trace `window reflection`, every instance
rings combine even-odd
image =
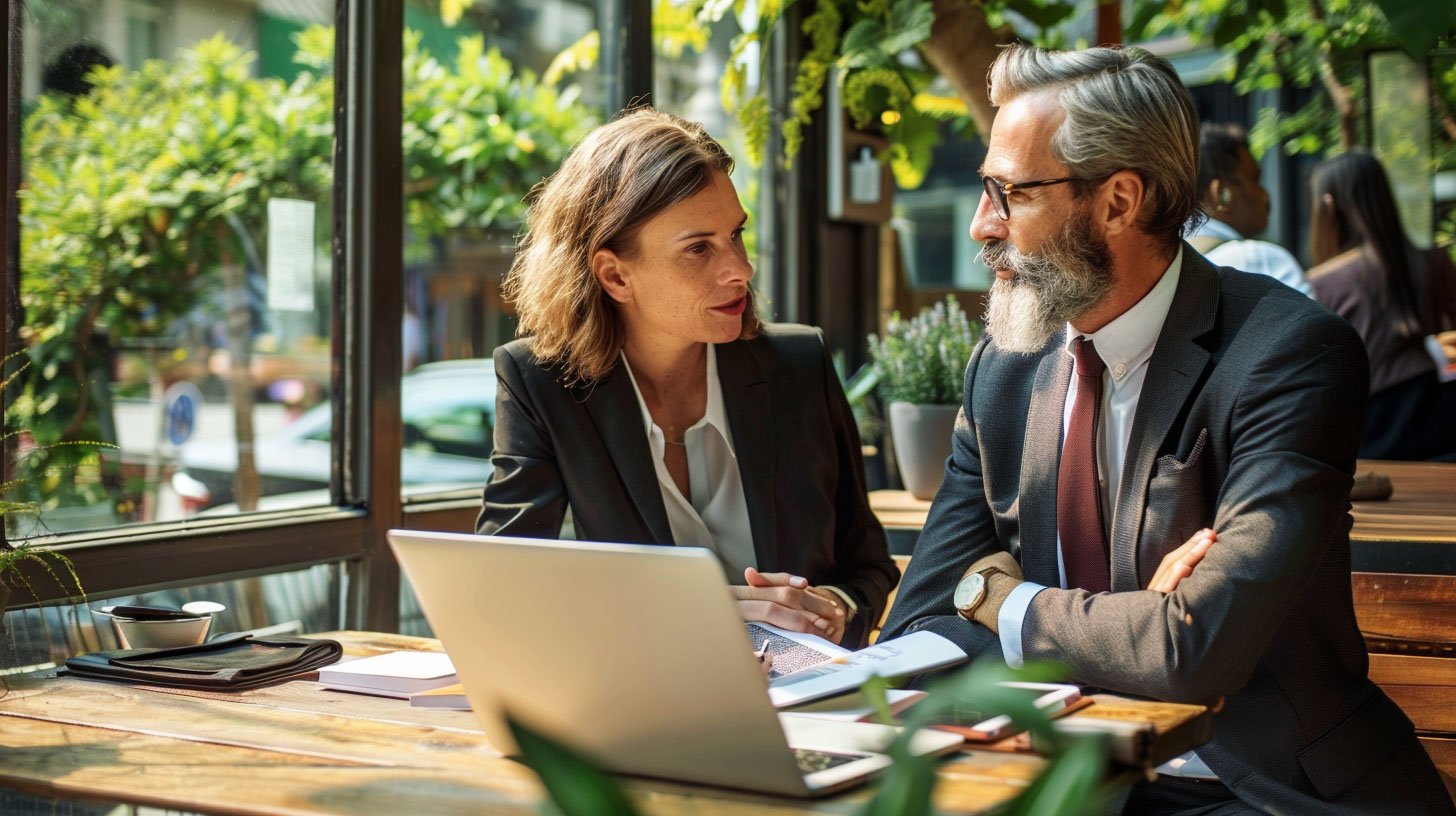
[[[268,4],[288,11],[286,35],[279,37],[280,17],[252,6],[206,0],[40,0],[25,3],[21,62],[20,300],[24,313],[18,339],[24,351],[7,362],[7,373],[29,364],[5,390],[13,484],[5,499],[35,503],[40,513],[7,518],[11,537],[174,519],[207,505],[230,504],[234,510],[255,510],[272,491],[274,475],[256,450],[314,406],[328,406],[331,336],[330,246],[333,112],[331,2]],[[186,475],[188,452],[202,444],[227,450],[226,490],[185,494],[204,482]]]

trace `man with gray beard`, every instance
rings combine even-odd
[[[990,70],[991,101],[999,108],[981,171],[985,190],[970,230],[996,276],[986,314],[987,336],[972,356],[946,470],[882,637],[925,629],[950,638],[974,655],[1062,662],[1084,685],[1161,700],[1221,704],[1210,741],[1132,789],[1124,814],[1456,814],[1407,717],[1367,679],[1368,662],[1350,600],[1349,498],[1368,376],[1363,346],[1348,324],[1266,276],[1213,267],[1181,239],[1197,207],[1198,124],[1189,95],[1168,63],[1137,48],[1056,52],[1012,46]]]

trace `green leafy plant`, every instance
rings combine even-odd
[[[915,732],[936,722],[945,722],[959,709],[1005,713],[1020,728],[1028,730],[1050,760],[1036,779],[1020,794],[993,811],[1000,816],[1083,816],[1103,812],[1110,797],[1116,793],[1120,780],[1107,780],[1107,748],[1098,735],[1066,735],[1053,728],[1050,720],[1025,697],[1001,685],[1003,681],[1051,682],[1064,677],[1064,670],[1052,663],[1032,664],[1023,669],[1011,669],[999,660],[983,660],[934,684],[928,695],[905,712],[902,731],[887,750],[894,763],[879,779],[876,793],[856,811],[859,816],[926,816],[932,812],[931,801],[936,781],[937,757],[912,755],[908,747]],[[617,782],[576,751],[508,717],[508,722],[525,764],[539,775],[550,802],[542,810],[570,816],[635,816],[638,812],[622,792]],[[872,677],[860,688],[884,723],[893,723],[885,692],[892,684],[886,678]]]
[[[266,246],[268,200],[277,197],[306,199],[327,208],[332,197],[334,132],[333,29],[319,25],[298,33],[295,61],[306,69],[292,81],[254,75],[255,56],[220,35],[179,51],[175,60],[150,60],[134,71],[121,66],[92,71],[93,90],[87,96],[42,95],[23,122],[20,204],[20,301],[26,315],[19,334],[38,373],[6,406],[7,428],[24,428],[35,440],[41,508],[114,504],[120,516],[128,506],[116,462],[101,461],[93,448],[70,447],[81,440],[108,439],[107,386],[113,350],[121,340],[152,338],[167,343],[184,317],[200,310],[215,323],[224,317],[216,291],[244,291],[243,267],[262,272],[259,248]],[[519,223],[528,191],[597,120],[573,86],[557,87],[513,66],[479,36],[463,38],[453,63],[443,64],[424,49],[417,33],[406,32],[403,133],[408,254],[417,260],[438,237],[488,229],[512,231]],[[250,390],[246,382],[232,390],[236,401]],[[236,345],[250,342],[244,327]],[[250,395],[237,409],[251,411]]]
[[[0,536],[0,618],[4,615],[13,588],[21,588],[38,604],[42,598],[24,568],[33,567],[53,580],[63,595],[80,597],[85,603],[85,593],[73,564],[65,554],[27,542],[13,544],[4,536]],[[0,444],[6,451],[17,450],[18,456],[7,480],[0,484],[0,517],[9,528],[13,519],[24,516],[40,517],[42,504],[33,498],[37,479],[45,479],[49,474],[34,470],[32,464],[38,451],[24,431],[9,431],[0,437]],[[20,363],[0,381],[0,393],[5,392],[31,365],[22,352],[15,352],[0,361],[0,369],[18,359]],[[69,443],[73,447],[106,447],[98,443]],[[41,615],[46,640],[50,640],[49,626]]]
[[[1065,669],[1054,663],[1034,663],[1015,670],[996,659],[981,660],[932,684],[926,697],[907,709],[901,723],[903,730],[887,751],[894,763],[880,779],[876,795],[859,811],[859,816],[917,816],[931,813],[931,798],[936,781],[934,757],[912,755],[907,748],[916,730],[954,719],[957,710],[998,712],[1011,718],[1016,728],[1026,730],[1049,761],[1026,791],[992,811],[999,816],[1085,816],[1102,812],[1121,782],[1107,780],[1107,746],[1101,735],[1065,734],[1056,730],[1045,713],[1036,708],[1030,699],[1001,684],[1006,681],[1055,682],[1065,677]],[[884,678],[873,677],[860,689],[879,713],[880,722],[892,723],[885,692],[893,684]]]
[[[898,401],[919,404],[957,405],[962,399],[964,373],[972,352],[982,333],[980,324],[970,320],[953,296],[948,296],[945,301],[923,309],[916,317],[905,320],[897,311],[891,316],[883,336],[871,334],[868,341],[870,358],[878,379],[878,389],[886,404]]]
[[[721,82],[724,109],[736,115],[748,136],[749,156],[756,164],[762,156],[770,129],[776,120],[782,132],[785,160],[791,164],[802,143],[804,128],[825,103],[828,82],[836,82],[841,103],[856,127],[879,129],[891,143],[885,156],[900,186],[913,189],[923,181],[945,122],[964,132],[988,132],[993,115],[985,89],[985,74],[999,47],[1021,36],[1034,36],[1040,44],[1059,44],[1055,27],[1075,11],[1073,3],[1060,0],[985,0],[976,3],[951,0],[817,0],[804,4],[799,30],[789,34],[806,36],[809,45],[797,64],[787,112],[772,111],[765,88],[748,89],[745,57],[756,49],[761,63],[768,64],[770,38],[794,3],[781,1],[749,4],[724,0],[691,0],[701,25],[715,24],[731,10],[744,28],[732,43],[730,60]]]

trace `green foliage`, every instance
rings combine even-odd
[[[41,598],[21,568],[26,564],[36,565],[49,576],[65,595],[78,595],[85,603],[85,594],[73,564],[68,557],[56,551],[35,546],[26,541],[16,545],[6,542],[0,545],[0,584],[17,585],[25,589],[32,598],[38,602]],[[4,606],[0,604],[0,615],[4,610]]]
[[[564,816],[634,816],[637,812],[615,781],[596,768],[594,764],[566,746],[533,730],[512,717],[507,716],[508,726],[520,749],[522,761],[537,774],[546,790],[550,807],[543,807],[544,811],[558,813]]]
[[[995,811],[1006,816],[1075,816],[1100,812],[1112,790],[1101,782],[1106,772],[1106,745],[1096,737],[1064,735],[1054,729],[1049,718],[1026,697],[1000,684],[1006,681],[1052,682],[1063,678],[1065,671],[1055,664],[1033,663],[1022,669],[1008,668],[1001,660],[981,660],[933,685],[926,696],[905,712],[902,733],[887,751],[895,762],[881,779],[877,792],[859,812],[859,816],[918,816],[931,812],[930,804],[935,782],[935,758],[912,756],[907,749],[915,731],[935,723],[955,720],[957,710],[1003,713],[1011,718],[1015,727],[1030,731],[1037,744],[1046,746],[1051,762],[1024,792]],[[888,685],[882,678],[873,678],[860,688],[876,709],[886,706],[885,691]]]
[[[578,101],[579,91],[574,85],[564,90],[538,80],[533,72],[516,68],[495,49],[486,50],[482,36],[461,38],[455,65],[443,66],[420,46],[417,32],[406,32],[403,141],[406,171],[406,219],[412,241],[406,255],[418,257],[426,253],[428,238],[463,229],[516,228],[525,212],[525,198],[535,184],[557,168],[570,148],[597,122],[592,112]]]
[[[970,320],[953,296],[948,296],[945,301],[924,309],[915,317],[905,321],[897,311],[890,317],[884,337],[872,334],[868,342],[871,361],[879,377],[880,394],[887,404],[896,401],[920,404],[958,405],[962,397],[964,373],[972,352],[981,335],[981,325]]]
[[[1323,89],[1296,111],[1262,110],[1249,138],[1254,155],[1279,145],[1289,154],[1326,154],[1366,141],[1360,132],[1365,120],[1365,55],[1372,50],[1404,45],[1424,61],[1426,51],[1456,27],[1456,8],[1449,3],[1405,3],[1393,0],[1373,4],[1364,0],[1183,0],[1171,4],[1160,0],[1135,0],[1127,36],[1134,40],[1172,33],[1186,33],[1193,41],[1232,51],[1237,59],[1230,79],[1239,93],[1286,87]],[[1398,32],[1380,7],[1400,8]]]
[[[857,127],[879,129],[889,138],[890,148],[885,155],[901,187],[914,188],[924,180],[934,147],[940,142],[938,122],[953,118],[962,129],[969,126],[965,104],[935,91],[936,73],[929,69],[921,51],[930,36],[935,14],[930,0],[816,0],[799,27],[811,45],[798,64],[787,114],[783,116],[784,159],[790,165],[802,145],[803,128],[824,104],[826,83],[833,77],[839,83],[840,99]],[[750,44],[766,44],[790,3],[759,3],[750,15],[738,10],[745,29],[732,44],[730,63],[721,81],[724,109],[737,115],[748,136],[747,154],[754,163],[760,162],[769,135],[766,92],[762,87],[751,92],[745,87],[742,61]],[[1043,39],[1075,10],[1072,4],[1053,0],[994,0],[966,8],[1001,22],[1009,9],[1040,28]],[[719,0],[690,0],[704,23],[715,23],[733,5]],[[767,48],[760,48],[760,61],[767,60]]]
[[[254,57],[220,35],[178,52],[175,61],[151,60],[134,72],[119,66],[93,72],[95,88],[88,96],[43,95],[23,124],[22,149],[20,301],[26,315],[20,333],[40,376],[27,383],[7,409],[7,427],[32,433],[44,473],[42,504],[94,504],[119,495],[115,465],[62,443],[102,437],[96,397],[109,365],[109,345],[114,339],[160,337],[220,286],[222,268],[255,258],[266,241],[268,200],[276,196],[307,199],[328,208],[333,190],[334,101],[332,28],[312,27],[299,34],[296,61],[307,69],[292,82],[251,76]],[[442,65],[420,46],[419,34],[409,32],[405,42],[403,136],[406,172],[406,216],[412,256],[421,255],[430,238],[459,230],[514,229],[523,214],[526,195],[596,120],[572,87],[560,89],[512,66],[479,37],[463,38],[454,64]],[[326,237],[330,220],[320,218],[320,233]],[[85,477],[98,464],[102,478]]]
[[[1049,718],[1026,697],[1000,684],[1006,681],[1052,682],[1063,678],[1065,671],[1055,664],[1036,663],[1014,670],[998,660],[981,660],[933,685],[927,696],[906,711],[902,731],[886,751],[894,763],[879,779],[874,795],[856,811],[857,816],[927,816],[932,812],[931,801],[936,781],[937,757],[910,754],[909,746],[915,732],[934,723],[951,721],[959,708],[1009,715],[1016,727],[1031,732],[1039,745],[1047,746],[1050,762],[1026,790],[994,811],[1001,816],[1087,816],[1102,812],[1115,787],[1103,781],[1108,761],[1105,742],[1096,736],[1062,734],[1054,729]],[[508,724],[520,749],[523,762],[538,774],[549,798],[542,811],[570,816],[634,816],[637,812],[615,781],[574,750],[508,717]],[[892,686],[887,679],[872,675],[860,688],[884,724],[893,722],[885,691]]]

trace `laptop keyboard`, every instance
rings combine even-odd
[[[863,758],[863,755],[850,755],[831,753],[809,749],[793,748],[793,752],[799,769],[804,775],[837,767]]]

